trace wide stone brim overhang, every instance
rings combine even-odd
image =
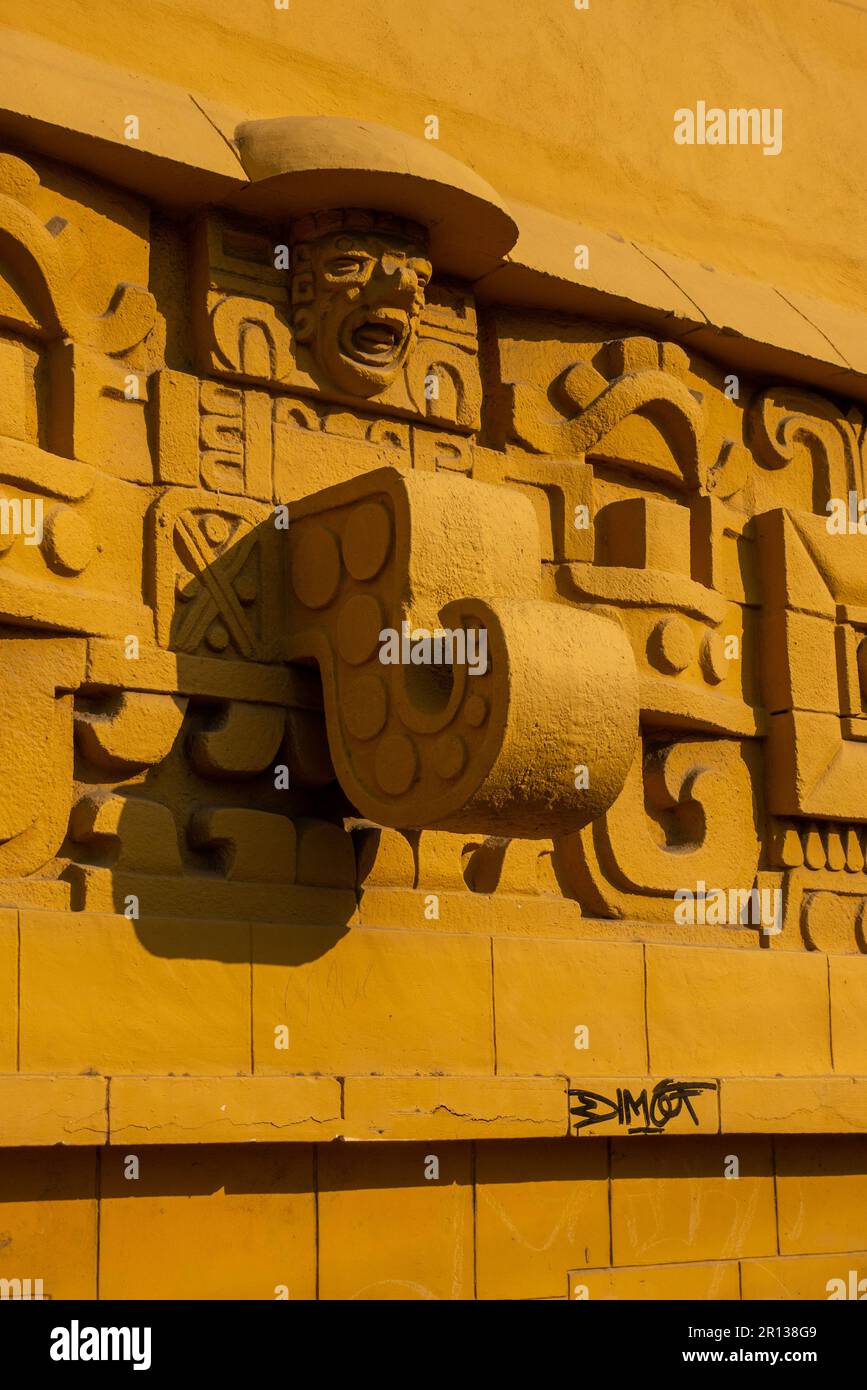
[[[408,218],[428,228],[431,261],[438,272],[474,280],[498,266],[517,240],[518,227],[497,192],[471,169],[428,142],[381,124],[326,116],[292,117],[246,121],[237,128],[234,142],[250,182],[228,200],[238,211],[282,223],[310,213],[341,208],[362,208]]]
[[[736,371],[778,376],[867,402],[867,315],[836,301],[801,295],[785,281],[777,288],[746,262],[743,274],[634,241],[615,226],[609,231],[509,198],[508,205],[521,230],[518,242],[497,266],[487,263],[493,246],[484,242],[486,218],[460,217],[472,249],[467,275],[478,301],[621,324],[683,343]],[[256,196],[234,138],[237,130],[256,123],[248,108],[231,107],[180,85],[107,63],[38,36],[6,27],[0,40],[0,138],[10,147],[72,165],[153,202],[175,216],[197,215],[204,207],[248,207],[254,216]],[[452,166],[456,163],[478,197],[458,203],[472,214],[491,204],[502,212],[505,203],[475,173],[442,153],[433,142],[402,137]],[[125,139],[125,117],[132,110],[141,117],[140,139]],[[574,248],[587,246],[588,257],[577,266]],[[442,183],[442,170],[429,176],[433,184]]]

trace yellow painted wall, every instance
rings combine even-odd
[[[52,1298],[443,1299],[825,1299],[829,1279],[867,1278],[867,1104],[857,956],[830,957],[812,955],[422,931],[408,914],[404,931],[313,929],[165,921],[142,926],[109,916],[7,912],[0,920],[10,998],[3,1034],[7,1075],[0,1078],[0,1279],[41,1279]],[[728,1075],[660,1136],[638,1137],[607,1119],[586,1135],[570,1134],[568,1083],[610,1096],[627,1083],[637,1095],[652,1075]],[[574,1020],[590,1025],[590,1048],[574,1050]],[[275,1050],[274,1023],[288,1024],[289,1047]],[[832,1037],[838,1073],[828,1076]]]
[[[804,939],[795,891],[783,940],[680,932],[635,907],[594,920],[520,842],[495,883],[468,879],[464,838],[427,830],[416,847],[392,832],[366,882],[342,827],[309,854],[313,877],[213,881],[185,873],[172,838],[198,803],[175,766],[161,786],[181,814],[131,798],[120,829],[146,910],[140,923],[120,916],[125,871],[86,861],[75,912],[65,911],[70,881],[42,876],[3,887],[0,912],[0,1280],[42,1279],[49,1297],[273,1298],[283,1284],[290,1299],[826,1298],[829,1279],[867,1276],[867,983],[855,889],[837,916],[822,914],[846,867],[861,885],[864,856],[841,809],[839,829],[806,829],[807,856],[780,859],[818,910]],[[342,114],[390,123],[418,137],[437,114],[442,145],[511,199],[706,265],[866,311],[864,181],[867,130],[837,94],[857,92],[867,53],[867,12],[848,0],[594,1],[582,12],[568,0],[350,4],[343,0],[164,3],[0,3],[0,22],[53,43],[60,73],[83,54],[255,115]],[[199,486],[199,405],[190,319],[187,222],[131,194],[36,158],[44,182],[9,160],[4,177],[33,204],[35,237],[61,222],[62,283],[95,319],[121,281],[151,285],[159,323],[135,370],[161,376],[146,405],[123,400],[93,349],[76,358],[75,443],[51,467],[85,458],[101,473],[93,524],[117,544],[94,561],[88,676],[69,674],[85,639],[45,641],[60,674],[43,695],[112,686],[110,636],[151,621],[143,515],[165,485]],[[568,1090],[651,1086],[662,1076],[706,1080],[694,1125],[683,1113],[664,1137],[626,1138],[623,1126],[573,1134]],[[581,353],[561,323],[486,306],[484,329],[501,360],[484,362],[486,386],[527,384],[541,394]],[[681,149],[672,140],[674,110],[696,103],[783,108],[784,146],[778,159],[751,147]],[[369,438],[295,430],[284,461],[292,497],[370,467]],[[806,452],[784,476],[775,457],[755,469],[763,488],[741,514],[728,509],[726,537],[741,539],[745,515],[814,495]],[[20,444],[42,459],[37,337],[24,336]],[[716,458],[744,428],[714,373],[703,367]],[[658,570],[667,572],[685,508],[671,500]],[[160,680],[142,673],[141,725],[154,733]],[[601,467],[598,496],[609,505],[631,500],[613,465]],[[192,386],[192,445],[174,423],[172,393]],[[730,608],[744,600],[739,565],[715,557]],[[636,339],[640,369],[657,374],[656,340]],[[74,607],[52,616],[58,632],[87,627]],[[70,779],[60,773],[39,800],[58,805]],[[25,802],[35,780],[22,761],[13,791]],[[765,332],[767,303],[758,292],[746,315]],[[434,432],[413,423],[416,468]],[[478,478],[505,453],[480,443]],[[32,328],[9,288],[0,309]],[[233,782],[214,798],[231,805],[249,796]],[[643,435],[609,457],[644,457]],[[440,919],[426,916],[427,888],[442,896]],[[589,328],[593,351],[613,330],[607,321]],[[166,474],[155,473],[150,447],[158,432]],[[724,280],[715,325],[731,324]],[[570,450],[539,448],[540,469]],[[683,480],[657,457],[667,488]],[[576,1051],[577,1027],[589,1028],[590,1046]],[[669,389],[680,358],[668,353]],[[554,347],[535,361],[538,338]]]
[[[828,1280],[867,1277],[867,1139],[725,1137],[695,1139],[635,1139],[608,1145],[604,1140],[358,1145],[208,1145],[39,1151],[0,1151],[0,1279],[43,1279],[44,1297],[144,1299],[539,1299],[828,1299]],[[439,1161],[439,1177],[424,1178],[432,1155]],[[738,1178],[723,1176],[734,1155],[740,1162]],[[128,1177],[131,1155],[139,1157],[138,1177]]]
[[[337,114],[382,121],[419,136],[427,114],[439,115],[441,147],[474,167],[504,195],[689,258],[863,309],[867,302],[862,260],[867,228],[862,184],[867,158],[867,126],[855,101],[867,62],[867,10],[849,0],[765,0],[591,1],[586,11],[575,10],[572,0],[440,0],[435,7],[405,0],[291,0],[287,10],[276,10],[272,0],[236,5],[224,0],[77,0],[46,0],[35,6],[0,0],[0,22],[43,37],[73,53],[83,53],[161,79],[256,115]],[[690,148],[675,146],[673,112],[702,99],[710,106],[783,108],[783,151],[769,159],[756,147]]]

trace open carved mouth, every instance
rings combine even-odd
[[[373,310],[365,312],[365,316],[348,325],[342,344],[345,355],[373,366],[385,367],[391,365],[402,350],[407,332],[408,322],[405,314],[392,310]]]

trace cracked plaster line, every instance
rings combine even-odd
[[[249,183],[249,178],[241,160],[238,150],[232,141],[226,136],[213,119],[193,94],[188,92],[189,98],[205,118],[220,138],[226,145],[232,153],[243,173],[245,178]]]
[[[634,242],[630,242],[633,248],[668,279],[671,284],[693,305],[703,323],[711,328],[715,326],[697,303],[679,283],[675,280],[673,276],[660,265],[640,246]],[[674,318],[675,314],[669,314],[669,318]]]
[[[198,1125],[187,1125],[176,1122],[150,1125],[139,1122],[131,1122],[112,1132],[113,1138],[126,1134],[130,1130],[158,1131],[170,1128],[177,1128],[191,1133],[218,1124],[228,1124],[235,1127],[258,1127],[263,1125],[277,1129],[289,1129],[298,1125],[308,1123],[326,1125],[334,1123],[340,1118],[336,1116],[325,1119],[309,1116],[285,1122],[278,1122],[270,1119],[234,1120],[226,1116],[222,1116],[217,1119],[206,1121]]]
[[[438,1104],[429,1110],[403,1110],[397,1109],[393,1111],[396,1116],[418,1118],[423,1118],[443,1112],[456,1118],[481,1123],[493,1123],[501,1121],[520,1123],[545,1124],[559,1123],[559,1116],[556,1120],[549,1117],[538,1118],[526,1116],[507,1115],[481,1116],[477,1114],[457,1111],[444,1104]]]
[[[28,1118],[33,1122],[52,1117],[62,1122],[65,1133],[75,1133],[84,1132],[100,1134],[105,1131],[90,1124],[79,1123],[76,1128],[69,1128],[76,1123],[76,1118],[50,1109],[32,1115]]]
[[[806,323],[824,339],[849,370],[856,370],[846,357],[829,336],[796,305],[791,302],[778,288],[774,287],[775,293]]]
[[[768,286],[801,320],[822,337],[839,360],[837,365],[841,364],[850,371],[857,370],[838,346],[821,327],[808,317],[806,313],[794,303],[776,286]],[[694,306],[707,326],[721,332],[725,331],[723,325],[714,323],[678,281],[645,250],[635,242],[630,243],[648,262],[656,267]],[[845,0],[836,0],[837,3],[845,3]],[[746,337],[739,333],[738,337]]]

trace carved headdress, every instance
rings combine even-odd
[[[234,200],[237,206],[288,226],[287,242],[291,250],[291,305],[295,341],[308,347],[319,367],[343,393],[370,398],[386,389],[405,365],[414,346],[433,268],[472,280],[496,266],[514,243],[517,228],[495,192],[470,170],[426,143],[384,126],[330,117],[312,117],[251,121],[238,128],[235,142],[251,182]]]
[[[430,257],[437,271],[473,281],[497,266],[517,240],[517,226],[496,191],[470,168],[438,149],[434,143],[373,122],[318,116],[255,120],[241,124],[234,139],[250,183],[232,199],[238,209],[276,221],[292,220],[328,210],[363,209],[407,219],[428,229]]]

